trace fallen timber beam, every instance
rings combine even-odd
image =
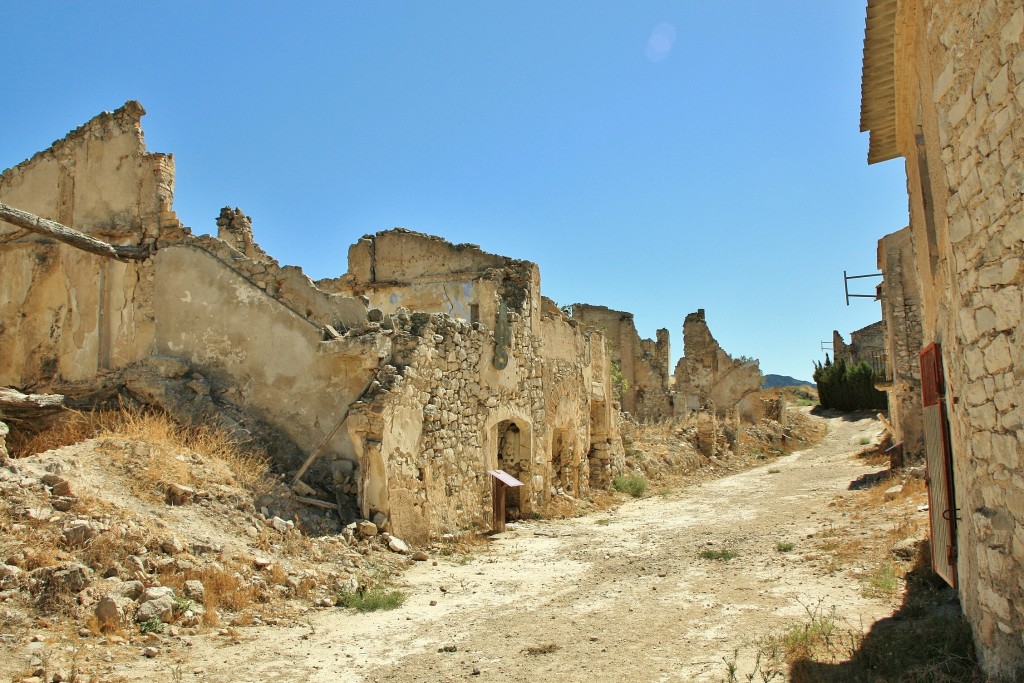
[[[87,252],[120,260],[144,260],[152,254],[148,246],[114,245],[101,241],[55,221],[40,217],[5,204],[0,203],[0,219],[20,228],[60,241]]]
[[[7,387],[0,387],[0,418],[7,420],[30,420],[46,416],[61,411],[64,407],[64,396],[57,394],[25,394],[13,388]]]

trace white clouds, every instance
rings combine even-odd
[[[646,55],[649,60],[653,62],[658,62],[663,60],[668,56],[672,49],[677,36],[677,32],[675,28],[671,23],[663,22],[655,26],[647,42],[646,51]]]

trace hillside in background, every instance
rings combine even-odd
[[[766,389],[778,387],[793,386],[806,386],[804,385],[814,386],[813,382],[798,379],[788,376],[772,374],[766,374],[764,377],[762,388]]]

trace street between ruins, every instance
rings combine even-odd
[[[517,522],[469,559],[438,557],[438,563],[417,563],[398,579],[408,598],[398,610],[360,615],[335,608],[311,610],[304,626],[244,628],[233,641],[212,635],[197,637],[173,654],[177,659],[137,660],[124,674],[134,681],[175,672],[177,680],[234,681],[434,681],[467,679],[486,681],[719,681],[725,677],[725,662],[738,649],[740,671],[751,670],[754,640],[806,617],[805,607],[836,605],[845,621],[864,628],[893,610],[890,602],[862,597],[862,585],[847,568],[831,574],[813,559],[812,535],[851,527],[861,491],[849,490],[850,482],[879,469],[852,457],[864,439],[878,436],[876,420],[830,417],[828,434],[821,444],[740,473],[628,503],[615,510],[575,519]],[[858,534],[872,534],[887,521],[862,509]],[[738,556],[727,561],[701,559],[699,553],[708,547],[732,549]],[[779,542],[794,543],[793,552],[779,553]],[[850,505],[828,505],[841,497]]]

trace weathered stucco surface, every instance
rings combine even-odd
[[[1024,654],[1024,475],[1021,470],[1024,438],[1024,340],[1022,329],[1024,265],[1024,4],[1020,0],[972,2],[949,0],[869,0],[862,128],[871,131],[871,162],[901,156],[905,159],[909,200],[911,239],[920,294],[921,343],[940,342],[947,387],[942,401],[949,415],[957,518],[956,560],[962,604],[974,630],[985,670],[999,674],[1020,676]],[[882,263],[886,278],[898,277],[888,260]]]

